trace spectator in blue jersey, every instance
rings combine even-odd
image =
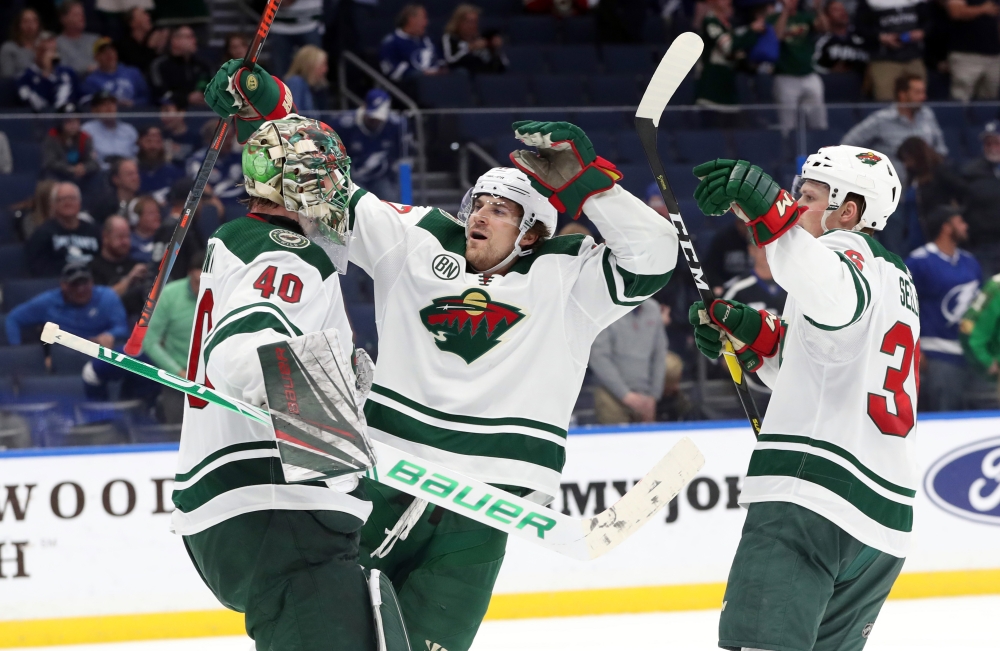
[[[21,75],[17,82],[18,96],[22,102],[38,113],[59,112],[72,112],[76,110],[78,101],[78,80],[75,72],[70,68],[58,63],[59,59],[55,38],[53,34],[44,31],[39,37],[35,47],[35,61]]]
[[[426,34],[428,19],[426,9],[420,4],[409,4],[404,6],[397,17],[396,29],[382,40],[379,51],[380,66],[384,75],[395,81],[400,81],[410,77],[426,74],[437,74],[441,69],[441,62],[433,42]]]
[[[102,36],[93,46],[98,69],[88,75],[81,86],[81,95],[88,96],[103,91],[113,95],[121,107],[148,106],[150,97],[147,83],[141,72],[136,68],[119,63],[116,47],[110,38]]]
[[[386,201],[398,201],[399,189],[395,174],[400,152],[400,145],[405,127],[404,120],[390,110],[391,100],[387,92],[380,89],[372,89],[367,93],[364,106],[360,107],[353,113],[343,115],[337,124],[336,131],[340,136],[352,160],[351,173],[352,181]]]
[[[923,411],[955,411],[963,408],[963,398],[967,394],[972,374],[968,372],[959,339],[958,324],[975,297],[982,282],[981,266],[972,255],[958,246],[968,240],[968,227],[958,209],[946,206],[940,206],[929,213],[925,221],[929,243],[911,253],[905,264],[910,270],[920,303],[920,318],[921,328],[920,345],[924,366],[921,376],[921,394],[919,404]]]
[[[162,225],[162,215],[160,206],[154,198],[147,195],[138,198],[135,205],[137,220],[132,228],[130,250],[128,256],[132,261],[149,264],[158,264],[165,249],[164,233],[161,229]]]
[[[283,80],[291,92],[296,107],[299,113],[327,109],[329,91],[327,78],[328,66],[328,58],[326,52],[320,48],[312,45],[304,45],[296,54]]]
[[[221,218],[222,214],[237,215],[245,214],[245,209],[237,202],[247,196],[243,187],[242,154],[242,147],[234,136],[236,130],[230,129],[222,146],[216,163],[210,175],[206,189],[208,193],[202,197],[201,206],[205,206],[206,200],[213,201]],[[186,176],[191,179],[196,178],[199,168],[204,160],[215,129],[215,121],[208,121],[201,127],[202,148],[194,152],[185,162]]]
[[[117,294],[111,288],[95,286],[92,275],[86,263],[74,262],[64,266],[60,278],[60,287],[40,294],[15,308],[7,315],[5,325],[8,342],[12,345],[21,345],[21,328],[43,325],[49,321],[58,323],[61,329],[109,348],[113,346],[115,339],[124,338],[129,334],[125,310]]]
[[[99,118],[88,121],[82,125],[82,130],[92,136],[94,143],[94,149],[102,168],[107,169],[109,165],[109,157],[116,156],[126,158],[134,158],[138,152],[137,145],[138,134],[134,126],[126,122],[117,119],[118,108],[116,97],[104,91],[100,91],[93,96],[90,101],[90,112],[100,114]]]
[[[141,131],[138,141],[138,159],[141,182],[140,193],[153,195],[160,202],[165,203],[170,187],[185,175],[182,168],[168,162],[164,141],[160,127],[152,125],[146,127]]]

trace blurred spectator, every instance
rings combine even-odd
[[[400,144],[404,127],[402,119],[390,111],[391,101],[389,95],[382,89],[372,89],[367,93],[364,106],[358,108],[355,112],[344,114],[338,122],[337,130],[352,160],[351,175],[352,181],[384,200],[396,202],[399,198],[399,188],[394,174],[400,154]]]
[[[78,99],[77,76],[71,68],[57,63],[59,56],[56,46],[56,39],[51,33],[43,32],[38,38],[35,47],[35,60],[21,75],[17,83],[19,96],[22,102],[30,106],[37,113],[53,112],[72,112],[76,110]]]
[[[278,74],[288,69],[292,62],[294,51],[300,47],[309,45],[321,48],[325,27],[323,16],[323,0],[296,0],[292,3],[283,2],[276,13],[267,38],[267,44],[271,59],[271,68]],[[255,0],[254,7],[258,12],[262,12],[267,3],[266,0]]]
[[[956,205],[962,203],[966,190],[966,184],[956,170],[952,166],[945,164],[945,159],[921,138],[912,135],[899,146],[897,156],[905,169],[896,169],[902,180],[915,189],[917,210],[921,223],[933,208],[943,205]],[[932,237],[925,233],[928,238]]]
[[[138,217],[131,234],[131,247],[128,256],[131,260],[148,264],[159,264],[162,257],[166,240],[161,239],[164,234],[161,230],[162,223],[161,210],[159,205],[153,197],[147,195],[138,198],[134,209]]]
[[[195,34],[191,27],[183,25],[174,29],[170,36],[166,53],[156,58],[152,63],[150,69],[150,79],[155,99],[160,99],[166,92],[172,92],[175,97],[185,97],[189,105],[205,105],[203,91],[214,72],[204,61],[197,56],[197,42]]]
[[[247,196],[243,187],[244,178],[242,168],[242,147],[235,137],[235,129],[230,129],[223,144],[220,149],[219,156],[209,178],[208,184],[200,205],[213,201],[220,214],[220,218],[228,210],[230,215],[243,215],[245,210],[237,202]],[[189,179],[195,179],[205,157],[216,126],[215,121],[207,121],[201,129],[203,147],[192,154],[185,163],[186,175]],[[177,187],[183,187],[184,183],[178,181]]]
[[[1000,30],[997,18],[1000,13],[1000,6],[993,0],[946,0],[946,8],[950,21],[950,45],[948,57],[948,65],[951,76],[951,95],[953,99],[966,102],[972,99],[996,100],[1000,91]]]
[[[35,230],[49,219],[52,213],[53,190],[58,181],[50,179],[42,179],[36,185],[33,197],[21,203],[16,208],[12,206],[14,217],[17,221],[17,227],[22,241],[27,241]]]
[[[291,92],[296,107],[299,112],[322,110],[327,108],[329,91],[327,78],[328,66],[328,56],[321,48],[311,45],[304,45],[297,52],[283,80]]]
[[[970,377],[967,371],[959,338],[958,324],[977,294],[982,278],[981,266],[970,253],[958,247],[968,239],[968,228],[959,210],[946,206],[939,206],[930,212],[926,221],[928,238],[933,241],[914,251],[905,262],[920,300],[920,346],[922,361],[920,407],[928,411],[954,411],[962,408]]]
[[[739,218],[731,220],[729,224],[717,230],[712,239],[706,256],[704,260],[704,267],[708,282],[713,288],[714,293],[718,296],[722,295],[725,283],[730,279],[746,275],[752,269],[752,264],[747,252],[749,238],[745,224]]]
[[[479,25],[480,8],[470,4],[458,4],[444,29],[442,40],[442,48],[444,60],[451,69],[465,69],[472,74],[481,73],[501,73],[506,70],[507,61],[502,49],[503,45],[503,37],[494,30],[487,34],[480,34]]]
[[[100,248],[98,229],[91,223],[81,219],[81,198],[79,189],[75,184],[68,182],[55,183],[52,189],[52,217],[36,228],[26,243],[25,248],[29,271],[34,277],[53,277],[58,275],[68,262],[89,262]]]
[[[830,0],[824,10],[828,31],[817,39],[814,55],[814,66],[821,73],[836,73],[853,72],[863,77],[869,61],[869,52],[863,37],[858,34],[851,23],[851,17],[841,0]]]
[[[929,25],[926,3],[918,0],[859,0],[855,17],[857,31],[872,48],[869,69],[875,101],[892,101],[899,95],[895,84],[901,75],[913,75],[922,80],[926,78],[926,69],[923,61],[925,32]]]
[[[73,69],[81,78],[96,68],[94,56],[94,47],[99,38],[97,34],[86,32],[86,18],[83,4],[76,0],[68,0],[59,5],[59,13],[62,30],[56,40],[61,63]]]
[[[774,280],[769,267],[764,249],[758,247],[752,241],[747,247],[748,255],[753,267],[747,275],[733,278],[724,285],[724,292],[722,296],[725,300],[735,300],[745,304],[756,310],[766,310],[779,316],[783,313],[787,294]]]
[[[809,129],[827,129],[827,114],[824,101],[824,88],[822,80],[813,68],[816,34],[827,30],[825,16],[810,9],[799,10],[798,5],[806,0],[785,0],[784,5],[774,24],[774,30],[780,42],[779,56],[776,65],[773,85],[774,101],[784,108],[779,110],[779,120],[782,132],[786,134],[796,127],[799,107],[803,108]]]
[[[127,107],[148,105],[150,99],[148,85],[139,69],[119,63],[117,49],[110,38],[102,37],[95,43],[94,50],[98,69],[88,75],[81,87],[81,94],[86,96],[102,92],[111,93],[117,100],[119,105]]]
[[[984,268],[987,276],[1000,272],[1000,219],[997,212],[1000,205],[1000,121],[992,121],[985,126],[980,134],[982,146],[982,155],[962,168],[961,173],[967,187],[967,191],[964,200],[966,207],[965,215],[969,223],[971,249]]]
[[[873,113],[856,125],[843,136],[841,144],[870,148],[883,153],[890,159],[898,175],[905,169],[897,155],[900,146],[907,138],[915,136],[925,140],[940,156],[948,156],[948,151],[941,129],[932,110],[922,104],[926,101],[926,84],[920,76],[907,73],[895,80],[895,104]]]
[[[646,189],[646,204],[653,209],[663,217],[670,218],[669,213],[659,189],[658,184],[654,181],[649,184]]]
[[[154,13],[156,25],[174,28],[181,26],[190,26],[197,29],[199,39],[204,39],[208,33],[208,25],[211,19],[207,0],[172,0],[166,1],[158,0]]]
[[[60,287],[42,293],[16,307],[7,315],[5,324],[8,343],[12,345],[21,345],[21,328],[43,325],[51,321],[59,324],[60,329],[110,348],[114,346],[114,339],[127,337],[129,333],[125,311],[119,298],[110,288],[95,286],[92,275],[86,263],[76,262],[64,265],[60,272]]]
[[[138,140],[138,158],[141,181],[140,191],[144,194],[150,194],[156,196],[159,201],[166,202],[166,197],[172,184],[184,176],[182,168],[168,162],[162,132],[158,126],[152,125],[143,129]]]
[[[695,86],[696,103],[709,106],[718,105],[735,105],[738,101],[736,86],[736,62],[743,54],[743,46],[751,46],[756,39],[756,33],[743,29],[738,36],[735,32],[732,24],[733,16],[733,0],[705,0],[704,5],[706,9],[700,30],[705,46],[699,67],[700,71]]]
[[[23,8],[15,17],[11,25],[10,39],[0,44],[0,78],[18,78],[35,60],[35,42],[40,32],[40,22],[37,12],[30,8]]]
[[[105,221],[109,216],[117,214],[126,218],[131,223],[135,223],[138,218],[136,211],[137,196],[141,185],[141,179],[137,160],[133,158],[125,158],[116,156],[110,158],[109,175],[111,186],[94,206],[94,216],[99,221]]]
[[[50,129],[42,143],[42,170],[44,175],[63,181],[73,181],[82,185],[89,179],[94,178],[100,169],[95,157],[92,138],[81,130],[81,123],[78,117],[70,116],[60,122],[59,125]]]
[[[121,62],[134,67],[147,74],[154,59],[163,52],[169,37],[169,30],[162,28],[154,30],[152,20],[148,12],[141,8],[135,7],[128,14],[128,28],[127,33],[117,45],[118,54]]]
[[[189,260],[187,277],[167,283],[162,290],[156,310],[151,318],[143,344],[143,351],[156,366],[181,377],[185,377],[188,361],[190,341],[200,283],[204,255],[198,253]],[[157,406],[164,422],[181,422],[183,411],[183,394],[176,391],[164,391]]]
[[[160,100],[160,111],[161,129],[165,142],[168,160],[176,164],[183,164],[193,151],[201,146],[201,139],[198,133],[189,128],[185,116],[186,98],[175,99],[172,93],[167,92]]]
[[[552,14],[558,16],[567,16],[586,13],[592,5],[588,0],[522,0],[523,6],[526,12],[536,14]]]
[[[99,252],[89,264],[96,284],[110,287],[120,298],[131,321],[141,312],[147,293],[146,278],[149,273],[148,265],[133,260],[129,257],[132,243],[131,232],[127,219],[118,215],[113,215],[105,221],[102,233],[102,244]]]
[[[190,229],[179,251],[169,279],[174,280],[185,277],[191,259],[200,252],[204,253],[208,238],[214,231],[224,210],[222,202],[212,194],[211,186],[207,186],[194,216]],[[159,231],[153,239],[158,242],[169,242],[178,223],[188,194],[193,183],[187,178],[177,182],[170,192],[168,209]],[[206,219],[205,215],[214,213],[214,219]],[[214,226],[208,225],[209,221],[214,222]]]
[[[1000,299],[1000,277],[994,276],[987,280],[967,311],[963,316],[959,326],[959,337],[966,360],[981,373],[995,379],[1000,371]]]
[[[656,402],[662,396],[666,373],[667,340],[659,303],[652,299],[648,299],[600,333],[594,341],[590,354],[589,367],[598,383],[594,390],[595,409],[598,422],[604,424],[639,422],[651,422],[656,418]]]
[[[4,132],[0,131],[0,174],[10,174],[13,169],[13,161],[12,154],[8,138]]]
[[[97,93],[91,98],[90,111],[96,114],[101,114],[101,118],[93,119],[83,124],[82,130],[93,138],[95,152],[99,161],[106,170],[108,166],[108,157],[117,156],[128,158],[134,158],[138,151],[137,142],[138,134],[134,126],[128,123],[117,119],[118,110],[116,98],[109,93],[102,91]]]
[[[225,37],[223,60],[227,61],[233,59],[244,59],[249,50],[250,40],[244,33],[232,32]]]
[[[409,77],[425,74],[437,74],[441,68],[441,62],[431,39],[426,34],[428,19],[426,9],[420,4],[408,4],[402,8],[396,20],[396,29],[382,40],[379,51],[379,60],[382,73],[394,81],[399,81]]]

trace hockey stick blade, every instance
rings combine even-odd
[[[704,44],[700,36],[692,32],[685,32],[676,37],[659,63],[640,102],[635,116],[652,120],[654,125],[658,127],[660,118],[671,97],[702,55]]]
[[[704,457],[687,437],[678,442],[656,466],[612,507],[593,517],[575,518],[462,474],[377,439],[370,441],[378,462],[366,473],[371,479],[536,545],[579,560],[592,560],[608,552],[630,536],[665,506],[691,480],[704,464]],[[270,412],[222,394],[208,387],[173,375],[165,371],[61,330],[58,325],[50,322],[43,329],[42,342],[59,344],[237,413],[257,423],[271,426]]]

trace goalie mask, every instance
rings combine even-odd
[[[269,200],[299,215],[301,225],[306,236],[325,251],[340,273],[347,273],[347,252],[350,236],[347,208],[349,199],[350,159],[340,138],[331,127],[321,122],[291,113],[284,118],[264,123],[246,142],[242,156],[244,185],[249,195]]]
[[[519,227],[519,235],[510,254],[501,262],[490,269],[480,273],[489,274],[501,268],[517,257],[521,257],[532,254],[531,250],[522,250],[520,244],[524,236],[537,221],[543,223],[551,234],[555,233],[557,222],[557,212],[550,202],[532,187],[527,175],[515,168],[496,167],[490,170],[480,177],[473,188],[468,191],[463,199],[457,217],[465,227],[467,238],[469,233],[471,215],[476,211],[475,202],[477,198],[484,195],[511,200],[521,206],[523,213]]]
[[[847,195],[852,193],[865,198],[865,207],[855,230],[870,228],[877,231],[883,229],[889,217],[896,210],[901,194],[901,183],[891,162],[884,154],[863,148],[845,145],[822,148],[807,158],[793,184],[792,194],[797,200],[801,195],[801,187],[806,180],[825,184],[829,189],[828,207],[822,218],[823,229],[827,231],[826,218],[842,206]]]

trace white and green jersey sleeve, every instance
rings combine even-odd
[[[908,270],[900,259],[866,234],[834,230],[816,239],[798,226],[765,248],[774,279],[790,293],[782,319],[788,324],[778,360],[769,360],[763,373],[773,392],[740,498],[741,502],[790,501],[822,515],[865,544],[899,557],[906,556],[912,527],[912,508],[916,487],[914,450],[919,353],[919,308]]]
[[[266,397],[256,347],[318,330],[336,329],[341,343],[349,352],[353,336],[345,312],[337,275],[327,255],[303,236],[251,215],[223,225],[209,241],[202,275],[189,356],[188,378],[247,402],[262,405]],[[336,510],[366,520],[371,504],[318,482],[288,485],[284,481],[273,430],[229,411],[189,397],[185,406],[178,471],[175,477],[173,527],[180,534],[192,534],[239,514],[263,509]]]
[[[531,254],[518,260],[506,275],[483,276],[468,268],[464,257],[466,239],[463,225],[439,209],[391,205],[362,190],[356,190],[350,202],[352,226],[351,259],[373,277],[379,349],[373,388],[365,407],[370,436],[490,483],[510,487],[545,503],[557,494],[564,460],[567,429],[588,362],[591,344],[598,333],[665,285],[675,265],[678,242],[673,225],[628,193],[618,187],[589,199],[583,208],[607,240],[599,246],[591,238],[578,235],[550,238]]]

